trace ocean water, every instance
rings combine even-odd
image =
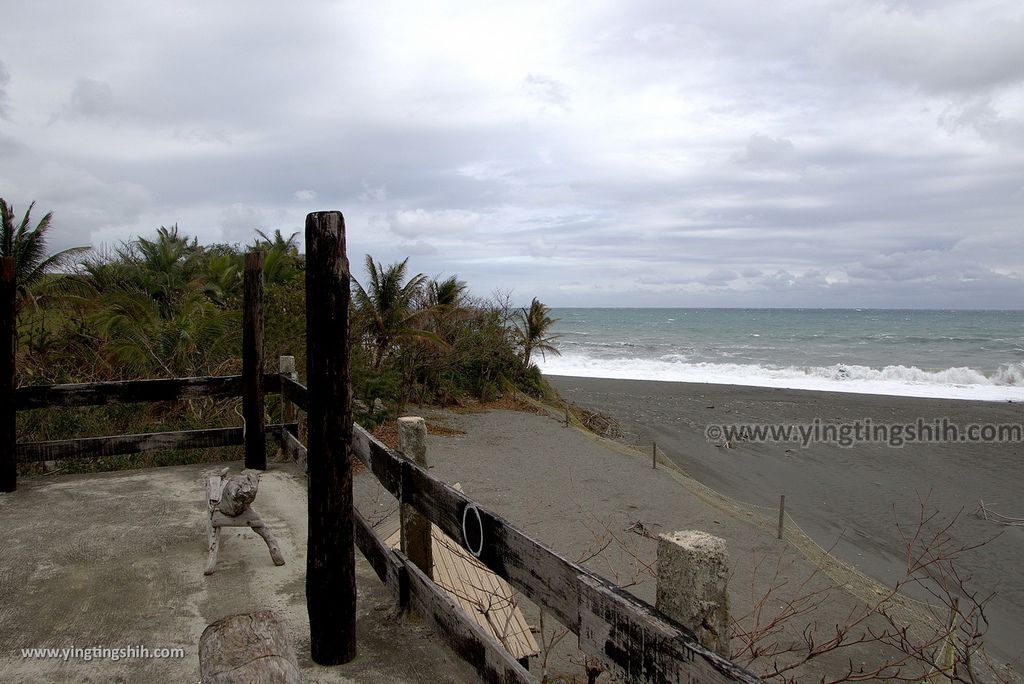
[[[560,354],[535,359],[545,374],[572,376],[733,384],[909,396],[1024,401],[1024,311],[936,311],[906,310],[563,308],[553,310]]]

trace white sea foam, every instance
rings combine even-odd
[[[596,359],[581,355],[567,354],[563,356],[548,356],[546,360],[537,359],[542,372],[547,375],[725,384],[904,396],[1001,401],[1024,401],[1024,363],[1005,364],[990,377],[975,369],[958,367],[935,371],[899,365],[877,368],[855,365],[843,365],[799,367],[794,366],[782,367],[721,363],[690,363],[682,355],[668,355],[656,360],[631,358]]]

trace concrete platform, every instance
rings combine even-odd
[[[274,464],[263,476],[255,506],[280,543],[287,565],[274,567],[264,542],[249,529],[224,528],[216,574],[206,577],[205,476],[228,464],[237,473],[240,463],[172,467],[91,475],[52,476],[21,479],[17,493],[0,495],[0,678],[5,682],[197,682],[199,677],[198,640],[206,625],[226,615],[264,608],[278,611],[290,627],[304,679],[309,682],[477,682],[476,674],[415,618],[398,614],[389,594],[357,551],[358,615],[358,656],[352,663],[327,669],[310,661],[304,582],[307,527],[305,479],[293,464]],[[184,657],[142,658],[23,657],[22,648],[184,649]]]

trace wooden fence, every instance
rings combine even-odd
[[[700,645],[690,630],[669,620],[647,603],[551,549],[385,445],[357,424],[353,431],[352,452],[394,497],[414,508],[501,577],[579,636],[580,650],[604,663],[630,682],[757,682],[758,677]],[[534,681],[526,670],[489,635],[476,634],[458,606],[451,611],[441,590],[400,552],[386,548],[361,516],[356,517],[356,542],[379,576],[403,604],[414,600],[465,660],[474,665],[487,681]],[[304,411],[307,407],[305,387],[289,377],[281,376],[281,396]],[[302,463],[307,457],[307,450],[289,431],[276,433],[284,452]]]
[[[757,682],[759,678],[699,644],[693,633],[626,591],[549,548],[383,444],[352,422],[348,339],[349,277],[342,216],[337,212],[319,212],[306,218],[306,288],[317,293],[316,303],[307,302],[307,387],[297,381],[293,363],[267,374],[263,356],[262,257],[246,255],[242,375],[41,386],[14,388],[14,268],[7,258],[0,263],[0,490],[15,490],[17,462],[80,458],[156,450],[244,445],[246,467],[266,469],[265,440],[269,433],[294,460],[309,465],[309,538],[306,586],[313,660],[324,665],[348,662],[355,654],[355,592],[354,549],[358,547],[401,606],[413,605],[487,682],[537,682],[532,675],[401,552],[386,547],[352,505],[351,458],[356,456],[400,503],[411,506],[541,608],[578,635],[580,649],[631,682]],[[242,396],[244,426],[24,443],[15,441],[15,412],[54,406],[63,407]],[[281,393],[285,424],[265,425],[264,394]],[[299,441],[293,406],[308,413],[309,449]]]

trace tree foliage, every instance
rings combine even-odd
[[[33,201],[16,227],[14,208],[0,197],[0,257],[14,257],[19,309],[27,303],[37,307],[40,296],[47,293],[47,275],[67,267],[80,255],[88,251],[88,247],[72,247],[47,256],[47,236],[53,217],[53,212],[46,213],[33,228],[31,224],[31,213],[35,205]]]
[[[517,332],[523,352],[523,362],[525,366],[529,367],[533,352],[539,351],[544,359],[546,353],[559,355],[560,353],[555,344],[560,336],[551,332],[554,325],[559,319],[550,318],[550,309],[537,298],[533,298],[531,305],[520,310],[517,314]]]
[[[42,383],[237,373],[240,366],[240,331],[244,248],[236,245],[203,245],[174,225],[128,241],[112,249],[84,254],[82,250],[71,250],[43,258],[50,213],[32,230],[27,212],[19,227],[5,202],[4,226],[30,274],[60,267],[68,271],[61,295],[19,316],[20,354],[18,367],[24,382]],[[524,338],[507,301],[488,301],[471,297],[467,284],[455,275],[431,278],[410,271],[408,259],[385,265],[366,255],[364,273],[353,276],[352,363],[354,394],[371,408],[379,398],[393,415],[404,401],[454,403],[468,398],[493,399],[512,387],[535,394],[545,390],[538,371],[529,362],[532,351],[552,352],[554,339],[548,309],[536,300],[527,311],[541,311],[540,318],[519,317],[532,325]],[[298,233],[256,231],[249,249],[264,250],[266,356],[294,355],[301,370],[305,362],[305,257],[299,252]],[[27,291],[40,280],[34,275],[23,282]],[[359,416],[364,421],[384,416]]]

